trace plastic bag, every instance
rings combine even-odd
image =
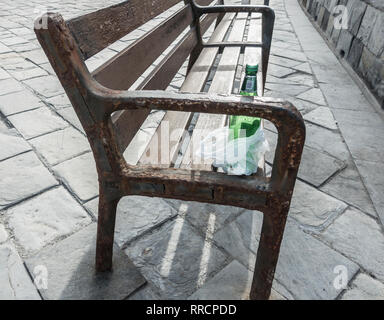
[[[200,147],[196,152],[196,156],[200,158],[206,163],[209,160],[213,161],[212,165],[217,168],[222,168],[225,173],[232,175],[250,175],[257,172],[259,161],[268,150],[269,152],[269,146],[268,142],[265,138],[264,131],[260,128],[252,135],[248,137],[241,137],[233,140],[233,130],[227,127],[223,127],[210,132],[201,142]]]

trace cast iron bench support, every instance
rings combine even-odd
[[[186,50],[188,54],[199,51],[204,50],[204,46],[226,46],[225,42],[203,45],[201,35],[214,20],[216,13],[243,12],[262,13],[262,43],[256,45],[262,47],[262,78],[265,82],[274,17],[273,10],[267,6],[226,6],[222,5],[206,7],[187,1],[185,7],[164,23],[173,38],[177,36],[171,30],[182,29],[179,25],[184,17],[186,25],[192,27],[181,43],[150,76],[149,80],[140,88],[145,90],[126,91],[136,78],[133,66],[131,74],[114,73],[116,58],[92,74],[86,69],[85,60],[149,19],[165,10],[178,1],[164,1],[152,8],[153,1],[139,1],[133,0],[65,22],[59,14],[50,13],[46,16],[48,29],[36,29],[37,37],[63,86],[85,130],[95,158],[99,181],[99,205],[96,262],[96,270],[100,272],[112,270],[112,251],[117,203],[125,195],[136,195],[169,198],[235,206],[263,212],[264,216],[253,281],[250,295],[250,299],[265,299],[269,297],[293,190],[300,162],[305,136],[305,127],[302,117],[292,104],[276,99],[259,97],[254,99],[239,96],[208,93],[175,93],[164,91],[169,80],[170,66],[174,68],[171,73],[176,73],[179,67],[177,58]],[[271,121],[278,129],[278,138],[271,178],[259,174],[248,177],[232,176],[210,171],[143,165],[129,165],[121,153],[152,109],[227,115],[245,115],[259,117]],[[152,38],[149,34],[148,39],[137,42],[120,54],[119,59],[124,60],[126,55],[132,54],[131,60],[136,59],[135,50]],[[118,16],[122,11],[133,10],[132,19],[127,19],[125,14]],[[153,36],[164,35],[159,27],[154,31]],[[128,140],[122,148],[120,133]],[[243,42],[228,45],[244,46]],[[138,65],[147,61],[135,60]],[[149,15],[144,15],[144,9],[148,9]],[[107,78],[112,71],[113,77]],[[117,113],[120,118],[113,118]],[[123,69],[125,64],[119,64]]]

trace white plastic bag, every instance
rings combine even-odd
[[[213,161],[213,167],[222,168],[225,173],[232,175],[251,175],[257,171],[259,161],[268,150],[269,152],[269,146],[268,142],[265,138],[264,132],[260,127],[252,136],[246,137],[242,137],[235,139],[230,139],[233,135],[233,130],[227,127],[223,127],[210,132],[201,142],[200,147],[196,152],[196,156],[207,164],[207,160]]]

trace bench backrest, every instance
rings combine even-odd
[[[188,57],[196,57],[202,48],[199,40],[197,29],[203,34],[212,24],[220,14],[209,14],[201,17],[199,25],[194,17],[191,0],[131,0],[85,15],[66,21],[59,15],[49,15],[48,30],[40,29],[35,30],[37,36],[68,96],[87,134],[89,129],[94,126],[96,117],[95,112],[102,114],[102,110],[96,110],[85,103],[86,87],[94,79],[106,89],[125,90],[129,88],[182,32],[187,30],[183,37],[142,82],[138,89],[155,90],[163,90],[167,88],[174,76]],[[160,24],[93,72],[91,78],[84,61],[91,57],[127,34],[179,2],[183,2],[181,8]],[[131,140],[147,116],[149,110],[127,110],[113,114],[112,121],[115,129],[119,147],[122,151]],[[222,4],[223,0],[197,0],[198,5]],[[269,0],[264,0],[264,4],[268,4]]]

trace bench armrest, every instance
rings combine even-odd
[[[275,153],[270,188],[283,193],[293,189],[294,184],[299,166],[305,138],[305,126],[302,116],[294,106],[289,102],[278,99],[263,97],[257,97],[253,98],[236,95],[228,95],[201,93],[176,93],[160,91],[110,91],[109,92],[101,92],[94,97],[95,92],[88,96],[90,100],[87,104],[95,107],[93,112],[100,111],[98,118],[103,121],[107,121],[113,112],[126,109],[152,109],[219,114],[234,115],[243,115],[262,118],[271,121],[276,127],[278,131],[278,141]],[[103,106],[107,108],[102,111]]]

